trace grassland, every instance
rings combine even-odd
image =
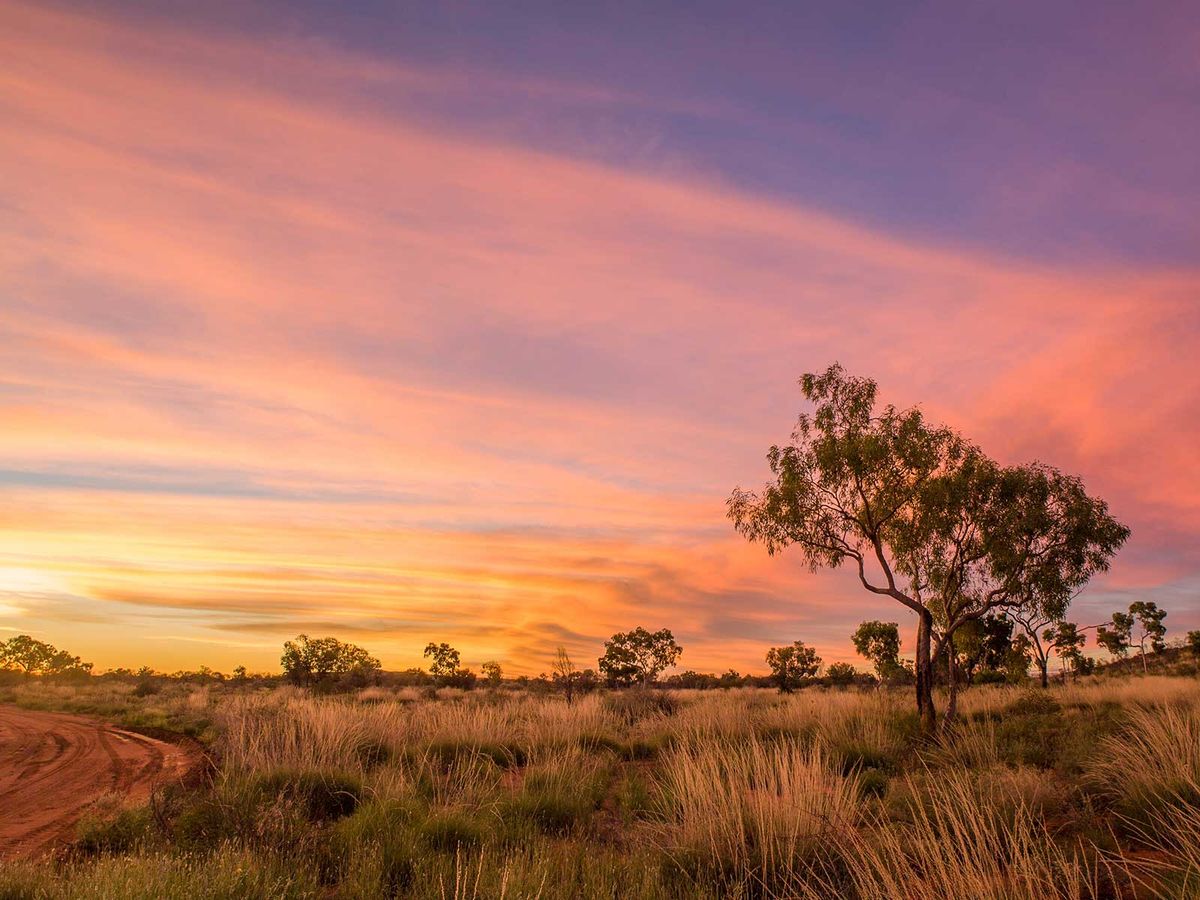
[[[368,688],[349,695],[313,696],[294,688],[168,683],[153,694],[114,680],[59,686],[32,680],[0,691],[5,702],[99,714],[127,725],[189,733],[205,740],[218,764],[208,785],[158,796],[147,809],[99,809],[81,825],[77,845],[57,859],[9,865],[0,871],[0,898],[113,897],[178,898],[783,898],[979,898],[1200,897],[1200,680],[1152,675],[1091,680],[1047,690],[979,685],[960,696],[961,722],[952,738],[930,744],[919,738],[908,692],[808,689],[785,697],[765,690],[593,693],[573,702],[506,689],[470,691]]]

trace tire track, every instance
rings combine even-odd
[[[203,764],[199,748],[168,743],[132,733],[85,717],[20,709],[0,704],[0,860],[35,856],[71,839],[76,824],[91,805],[101,798],[115,795],[122,804],[133,805],[147,802],[154,787],[183,778]]]

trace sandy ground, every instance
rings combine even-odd
[[[71,839],[77,821],[97,799],[119,797],[121,803],[131,805],[147,802],[153,789],[185,776],[201,763],[200,749],[163,742],[80,716],[25,710],[0,704],[0,858],[12,859],[37,855]]]

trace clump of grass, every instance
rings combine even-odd
[[[677,712],[680,706],[679,702],[668,692],[646,688],[636,688],[603,695],[604,708],[627,725],[631,726],[649,718],[672,716]]]
[[[1156,708],[1135,708],[1129,712],[1126,727],[1119,733],[1105,738],[1088,768],[1088,776],[1095,789],[1115,802],[1118,813],[1133,826],[1146,826],[1169,808],[1200,809],[1200,711],[1193,707],[1170,705]]]
[[[663,760],[661,779],[661,813],[664,820],[659,839],[667,858],[694,879],[716,879],[722,882],[757,882],[767,885],[819,861],[825,848],[852,828],[859,815],[856,783],[841,776],[820,747],[752,740],[738,743],[715,742],[703,747],[672,751]]]
[[[791,886],[792,895],[812,899],[833,896],[851,896],[865,900],[900,898],[972,897],[981,900],[1045,897],[1067,900],[1098,896],[1102,878],[1109,875],[1101,861],[1059,846],[1026,805],[1013,802],[1007,791],[980,792],[980,781],[966,770],[947,770],[925,780],[918,790],[923,802],[911,804],[906,822],[876,818],[868,827],[846,831],[839,842],[836,863],[808,877],[796,879]]]
[[[598,760],[575,749],[556,753],[530,767],[525,774],[519,793],[507,803],[505,816],[527,820],[541,831],[554,834],[567,834],[585,823],[601,802],[608,779],[607,768]]]

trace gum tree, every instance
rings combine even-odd
[[[898,623],[873,620],[862,622],[851,638],[857,653],[873,663],[878,679],[882,683],[887,681],[903,669],[899,660],[900,640]]]
[[[1128,655],[1131,644],[1131,634],[1134,621],[1133,615],[1119,612],[1113,612],[1110,624],[1097,626],[1097,644],[1103,648],[1114,658],[1125,659]]]
[[[954,634],[965,624],[995,612],[1025,609],[1059,620],[1072,596],[1095,572],[1102,570],[1129,532],[1108,515],[1104,502],[1087,496],[1080,481],[1041,464],[1002,468],[952,430],[927,423],[919,409],[877,408],[875,381],[849,376],[838,364],[821,374],[804,374],[799,385],[814,411],[801,414],[789,445],[771,447],[766,457],[774,478],[759,492],[736,489],[728,500],[728,513],[738,531],[750,540],[764,544],[771,555],[796,545],[812,570],[850,565],[864,590],[896,600],[917,615],[915,662],[917,708],[924,728],[931,732],[936,722],[932,699],[934,657],[952,647]]]
[[[675,640],[671,631],[665,628],[655,632],[651,632],[640,626],[629,632],[614,634],[605,644],[605,653],[598,661],[600,671],[612,684],[625,685],[637,682],[645,686],[654,681],[661,672],[675,664],[682,653],[682,648]]]
[[[1165,647],[1164,641],[1166,630],[1163,621],[1167,615],[1166,611],[1159,608],[1155,602],[1149,601],[1137,601],[1130,605],[1128,614],[1135,619],[1139,629],[1139,633],[1136,639],[1139,646],[1144,673],[1148,670],[1146,658],[1146,641],[1150,641],[1152,651],[1156,654],[1162,652]]]
[[[771,671],[771,675],[781,693],[790,693],[803,684],[806,680],[816,675],[821,665],[821,659],[813,648],[807,646],[801,641],[796,641],[787,646],[770,648],[766,655],[766,661]]]

